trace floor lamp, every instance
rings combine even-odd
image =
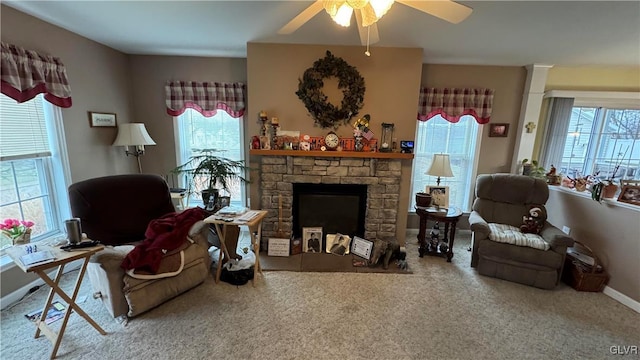
[[[156,145],[155,141],[150,137],[143,123],[127,123],[118,125],[118,134],[112,146],[125,146],[125,152],[127,156],[132,155],[136,157],[138,165],[139,173],[142,173],[142,169],[140,160],[140,156],[144,154],[144,145]],[[133,146],[135,150],[133,151],[129,151],[129,146]]]

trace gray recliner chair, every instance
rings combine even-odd
[[[567,247],[573,246],[574,240],[546,221],[539,234],[548,246],[548,250],[499,242],[490,239],[491,230],[489,224],[506,224],[518,228],[523,222],[523,216],[527,215],[532,205],[543,208],[549,196],[548,186],[544,180],[521,175],[505,174],[478,175],[476,182],[475,198],[469,220],[472,233],[472,252],[471,267],[477,268],[480,274],[545,289],[553,289],[559,282],[562,273]]]
[[[101,299],[110,314],[114,317],[126,316],[133,317],[145,312],[202,283],[208,277],[211,260],[208,253],[210,232],[208,225],[201,220],[197,221],[189,228],[182,246],[174,251],[167,252],[163,257],[161,269],[167,264],[172,268],[161,276],[144,276],[127,273],[121,266],[125,258],[135,245],[144,240],[148,224],[153,220],[166,216],[179,216],[174,209],[167,183],[161,176],[146,174],[132,174],[101,177],[82,181],[72,184],[69,188],[69,196],[73,216],[81,219],[82,230],[93,240],[98,240],[107,247],[93,256],[88,264],[87,271],[93,290]]]

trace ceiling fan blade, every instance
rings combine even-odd
[[[304,10],[278,31],[278,34],[288,35],[294,32],[321,11],[323,10],[323,5],[322,0],[318,0]]]
[[[434,16],[454,24],[456,24],[464,20],[472,13],[472,9],[466,6],[449,0],[427,1],[412,1],[396,0],[397,2]]]
[[[360,39],[363,46],[367,46],[367,39],[369,40],[368,43],[370,45],[379,42],[379,35],[377,25],[375,23],[371,25],[367,28],[362,26],[362,18],[360,12],[356,11],[355,13],[356,17],[356,21],[358,26],[358,30]]]

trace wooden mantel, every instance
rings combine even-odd
[[[413,159],[415,154],[409,153],[379,152],[369,152],[347,151],[312,151],[290,150],[265,150],[251,149],[249,153],[252,156],[290,156],[313,157],[331,157],[354,158],[367,158],[390,159]]]

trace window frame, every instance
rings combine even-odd
[[[49,200],[45,205],[50,211],[50,215],[44,215],[51,221],[52,229],[31,238],[32,242],[44,241],[53,238],[65,236],[64,227],[64,219],[72,217],[68,198],[67,189],[71,182],[71,175],[63,123],[62,112],[60,108],[42,99],[44,121],[46,126],[51,155],[24,159],[6,160],[8,162],[27,160],[35,160],[39,182],[46,182],[46,189]],[[5,254],[5,249],[0,249],[0,263],[2,271],[9,267],[13,264]],[[40,98],[45,95],[39,94]],[[14,172],[14,180],[16,181]]]
[[[469,139],[474,141],[474,146],[471,146],[467,155],[469,155],[468,166],[470,170],[465,178],[455,182],[461,183],[457,191],[464,191],[463,195],[462,206],[458,204],[452,203],[450,198],[450,206],[460,207],[461,211],[468,212],[471,210],[474,198],[474,180],[477,176],[479,157],[482,139],[482,127],[472,115],[464,115],[464,117],[474,125],[472,130],[475,130],[475,140],[473,134],[469,134]],[[429,152],[422,154],[418,152],[420,147],[418,138],[422,121],[419,121],[416,127],[414,154],[414,166],[412,167],[411,188],[411,193],[408,212],[415,213],[415,193],[414,188],[417,176],[424,176],[433,177],[426,175],[417,173],[416,159],[425,156],[427,157],[432,156],[433,152]],[[432,121],[445,121],[452,126],[460,123],[452,123],[439,116],[439,115],[426,121],[425,125]],[[441,178],[441,185],[452,187],[453,183],[446,178]],[[452,160],[459,155],[449,153]],[[435,186],[435,177],[433,181],[429,180]],[[424,192],[424,189],[419,190]]]
[[[208,119],[214,120],[218,116],[227,116],[239,122],[239,137],[238,141],[239,147],[239,157],[246,162],[246,149],[243,145],[245,136],[245,121],[244,116],[239,118],[235,118],[222,109],[218,109],[216,115],[209,117],[205,116],[193,109],[187,108],[181,115],[173,117],[174,140],[176,147],[176,164],[179,165],[186,163],[189,159],[189,153],[183,145],[187,143],[186,134],[183,133],[183,125],[180,120],[187,112],[192,112],[192,115],[198,115]],[[230,205],[239,206],[248,206],[248,191],[246,183],[240,183],[240,200],[232,197]],[[194,192],[186,202],[185,206],[190,207],[192,203],[197,204],[201,203],[201,199]],[[176,179],[179,187],[189,188],[184,176],[180,176]],[[246,173],[241,176],[248,178]]]
[[[613,110],[640,110],[640,92],[609,92],[554,90],[550,90],[545,93],[544,98],[548,99],[555,98],[573,98],[574,102],[572,107],[572,111],[577,108],[591,108],[595,109],[595,113],[593,123],[589,132],[591,136],[596,136],[597,140],[590,139],[585,152],[585,165],[582,167],[583,175],[592,175],[597,165],[597,153],[603,140],[603,130],[607,120],[607,112]],[[547,110],[545,129],[545,135],[550,131],[551,107],[550,105]],[[546,152],[553,146],[544,139],[540,151],[541,155]],[[564,139],[564,149],[569,139],[569,132]],[[565,156],[561,156],[559,164],[561,164]],[[544,166],[549,166],[552,164],[541,164]],[[563,165],[558,165],[560,171]],[[563,174],[565,175],[574,176],[571,174]],[[607,178],[605,173],[602,177]],[[630,155],[631,154],[627,154],[627,159]]]

